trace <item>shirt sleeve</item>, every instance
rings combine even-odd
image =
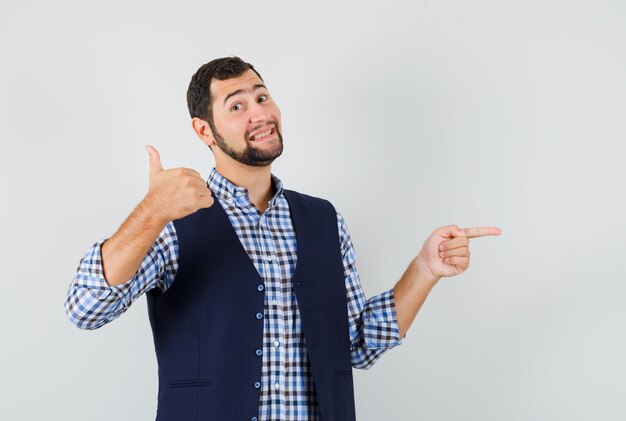
[[[101,254],[101,246],[106,240],[102,240],[96,243],[91,247],[80,261],[73,280],[68,289],[64,305],[67,316],[73,324],[82,329],[96,329],[108,323],[118,317],[128,309],[133,302],[146,292],[154,288],[159,288],[163,293],[167,290],[174,280],[178,266],[178,243],[174,226],[171,221],[165,227],[152,245],[133,277],[123,284],[113,286],[109,286],[104,277]]]
[[[368,369],[381,357],[384,352],[402,343],[402,339],[399,334],[399,329],[395,305],[393,288],[366,300],[360,284],[359,276],[355,264],[356,256],[345,221],[341,214],[337,212],[338,225],[344,271],[348,305],[349,329],[352,365],[356,368]]]

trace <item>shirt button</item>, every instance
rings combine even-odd
[[[254,387],[257,389],[261,388],[260,387],[260,382],[256,381],[258,382],[255,382]]]
[[[259,291],[263,291],[264,290],[264,286],[263,284],[259,284],[257,287],[258,292]]]
[[[279,347],[280,344],[278,340],[277,339],[274,343],[275,348],[276,347]]]
[[[268,253],[267,258],[268,261],[272,261],[273,257],[270,253]]]
[[[275,299],[272,301],[273,305],[278,305],[278,301],[279,300]]]
[[[261,319],[263,318],[263,314],[261,313],[257,313],[256,316],[256,318],[260,320]]]
[[[279,383],[275,383],[274,387],[277,391],[278,390],[280,389],[280,385]]]
[[[261,349],[257,349],[256,351],[256,355],[259,356],[260,356],[264,353],[263,352]]]

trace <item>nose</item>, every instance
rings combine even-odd
[[[271,114],[269,109],[261,104],[256,103],[252,107],[250,111],[250,121],[253,123],[258,122],[262,122],[271,119]]]

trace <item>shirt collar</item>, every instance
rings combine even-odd
[[[207,185],[213,193],[228,203],[238,203],[247,202],[251,204],[248,196],[248,192],[246,188],[237,186],[218,172],[215,167],[213,167],[207,181]],[[284,188],[281,180],[273,174],[271,174],[271,180],[276,192],[268,203],[270,208],[274,205],[276,201],[283,193]]]

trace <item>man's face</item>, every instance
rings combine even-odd
[[[283,152],[283,141],[281,133],[281,116],[280,111],[274,102],[263,82],[251,69],[238,77],[225,80],[212,80],[211,85],[212,109],[214,125],[211,129],[218,147],[226,154],[235,160],[243,164],[253,166],[268,166]]]

